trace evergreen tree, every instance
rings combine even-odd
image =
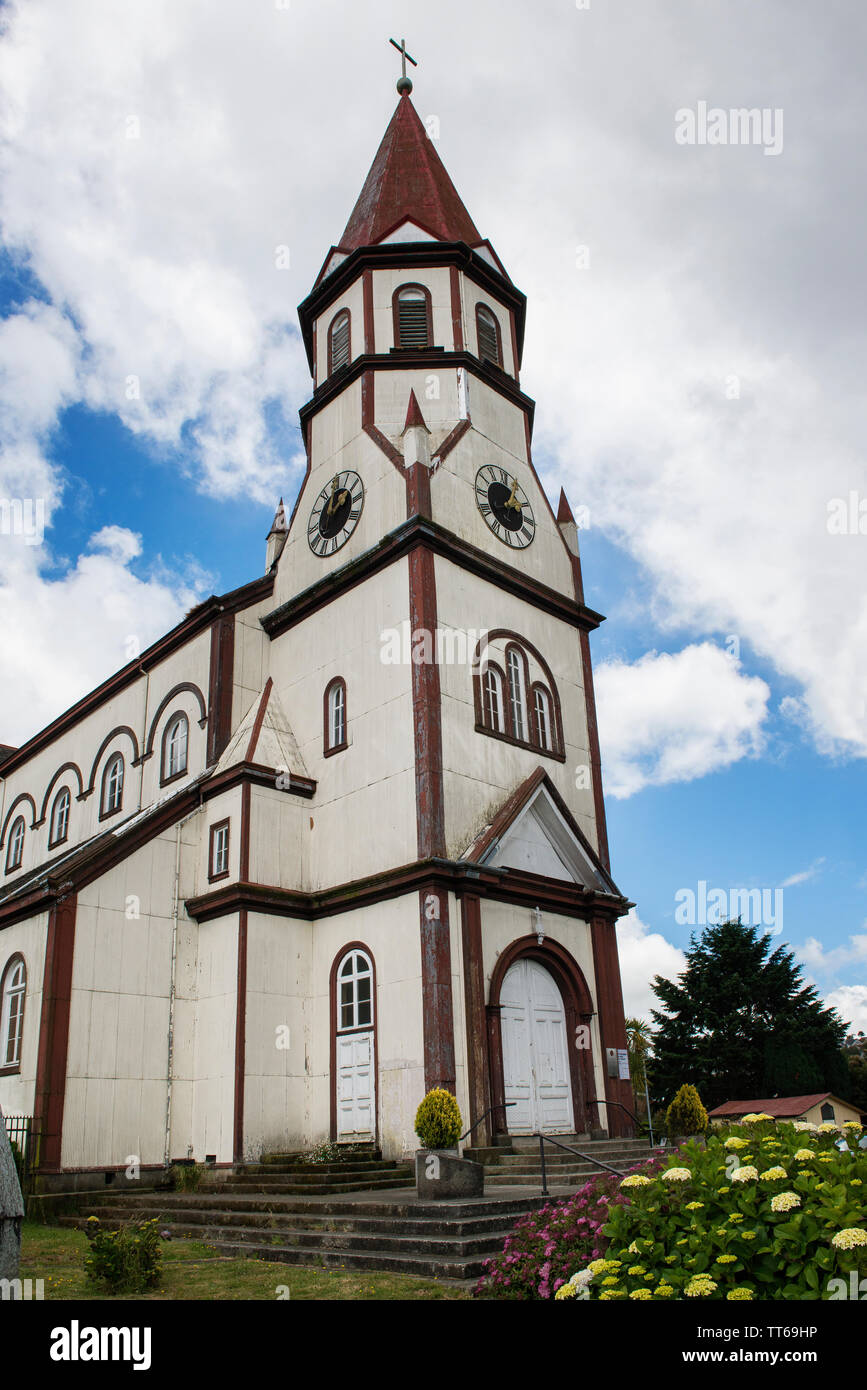
[[[850,1073],[842,1048],[847,1029],[833,1010],[825,1007],[813,988],[805,985],[792,953],[781,946],[772,951],[769,935],[738,920],[707,926],[699,938],[692,936],[685,970],[675,983],[657,976],[652,984],[662,1009],[651,1011],[655,1023],[653,1079],[655,1095],[668,1102],[685,1081],[697,1086],[708,1109],[728,1100],[806,1094],[829,1089],[845,1099],[850,1093]]]

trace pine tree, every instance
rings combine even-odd
[[[842,1049],[846,1028],[833,1009],[826,1008],[812,987],[805,985],[792,952],[781,946],[772,951],[769,935],[738,920],[707,926],[699,938],[692,936],[685,970],[675,983],[657,976],[652,984],[662,1009],[651,1011],[655,1023],[653,1080],[655,1096],[667,1102],[687,1079],[696,1085],[709,1109],[727,1100],[805,1094],[829,1089],[845,1099],[850,1090],[849,1070]]]

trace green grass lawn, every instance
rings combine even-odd
[[[139,1301],[144,1300],[276,1300],[278,1286],[288,1287],[290,1300],[457,1300],[470,1298],[469,1290],[433,1280],[382,1272],[360,1272],[296,1266],[254,1259],[226,1258],[204,1243],[190,1240],[173,1240],[162,1245],[163,1271],[156,1290],[141,1295],[113,1295],[85,1278],[84,1259],[89,1246],[83,1231],[25,1223],[23,1229],[20,1279],[44,1279],[45,1300]]]

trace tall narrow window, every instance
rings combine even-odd
[[[101,816],[105,817],[115,813],[121,809],[122,805],[124,774],[124,761],[122,755],[116,754],[107,764],[103,774],[102,787],[102,809]]]
[[[347,747],[347,718],[345,681],[340,677],[336,677],[326,688],[324,706],[325,723],[324,738],[324,751],[326,756]]]
[[[342,367],[348,364],[350,360],[350,315],[348,310],[343,310],[337,314],[331,323],[328,332],[328,372],[329,376]]]
[[[338,976],[338,1031],[371,1026],[372,1021],[372,969],[370,961],[365,954],[359,951],[352,951],[346,958],[340,968]]]
[[[498,320],[492,311],[486,306],[479,303],[476,307],[476,316],[478,355],[481,360],[490,362],[502,367],[502,354],[500,333]]]
[[[11,829],[7,852],[6,867],[6,873],[10,872],[20,867],[23,860],[23,851],[25,832],[25,822],[23,817],[19,816],[15,821]]]
[[[187,769],[188,737],[188,722],[184,713],[177,713],[169,722],[163,735],[163,768],[162,781],[166,782],[185,773]]]
[[[228,876],[229,870],[228,854],[229,850],[229,833],[230,821],[227,819],[213,825],[210,830],[210,848],[209,877],[210,881]]]
[[[503,693],[502,678],[498,669],[489,665],[483,677],[484,703],[484,716],[486,725],[495,732],[503,732]]]
[[[0,1068],[20,1068],[20,1060],[26,986],[26,970],[23,957],[11,957],[4,971],[0,988],[0,1060]]]
[[[64,842],[67,838],[70,812],[70,794],[68,788],[63,788],[56,796],[53,804],[50,823],[49,848]]]
[[[541,685],[534,685],[533,690],[533,698],[535,729],[536,740],[539,747],[544,750],[550,751],[552,747],[551,722],[551,708],[549,695]]]
[[[430,294],[424,287],[411,285],[402,287],[395,292],[394,302],[395,336],[395,345],[402,348],[426,348],[432,345],[432,315]]]
[[[506,656],[512,732],[514,738],[524,741],[527,737],[526,703],[523,662],[519,651],[515,646],[508,648]]]

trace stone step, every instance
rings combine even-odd
[[[260,1164],[246,1164],[237,1171],[236,1176],[242,1176],[251,1178],[276,1173],[344,1173],[361,1174],[398,1169],[409,1169],[411,1165],[393,1160],[344,1160],[318,1164],[302,1162],[276,1162],[264,1161]]]
[[[314,1249],[226,1241],[215,1246],[222,1254],[309,1267],[351,1269],[374,1272],[383,1271],[464,1283],[477,1280],[484,1271],[484,1257],[466,1257],[417,1253],[412,1254],[378,1249],[353,1251],[324,1246]]]
[[[413,1169],[408,1165],[383,1165],[370,1171],[359,1171],[339,1165],[333,1169],[288,1169],[266,1170],[258,1174],[242,1173],[224,1179],[219,1186],[258,1186],[263,1184],[288,1181],[298,1184],[314,1185],[335,1181],[346,1183],[350,1181],[362,1186],[369,1182],[381,1182],[391,1177],[399,1179],[413,1176]]]
[[[261,1239],[278,1234],[289,1234],[298,1229],[325,1235],[340,1233],[367,1235],[398,1233],[408,1238],[443,1236],[458,1238],[485,1237],[502,1239],[525,1212],[510,1209],[490,1216],[455,1220],[445,1215],[416,1220],[406,1218],[329,1216],[319,1217],[310,1210],[282,1215],[264,1211],[247,1211],[178,1209],[168,1213],[163,1206],[139,1207],[133,1212],[118,1204],[106,1204],[91,1208],[89,1215],[95,1216],[106,1226],[156,1219],[162,1228],[204,1239],[208,1231],[239,1229],[256,1231]],[[86,1226],[87,1216],[70,1216],[59,1217],[60,1225],[82,1229]]]
[[[332,1195],[357,1191],[368,1191],[400,1189],[415,1186],[415,1178],[410,1174],[405,1176],[389,1175],[380,1179],[317,1182],[289,1181],[261,1181],[252,1186],[232,1180],[219,1184],[219,1190],[227,1193],[242,1194],[246,1191],[252,1191],[266,1196],[319,1194]]]

